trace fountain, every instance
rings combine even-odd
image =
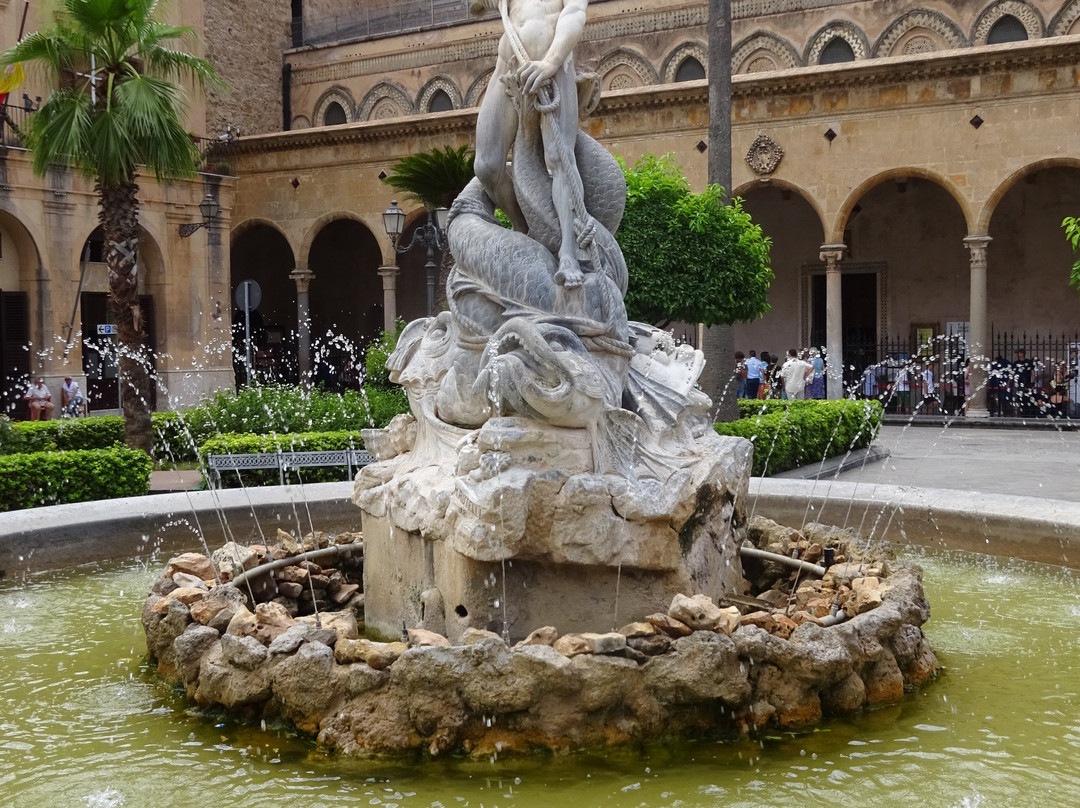
[[[622,216],[626,188],[618,162],[578,127],[578,115],[595,107],[596,77],[575,76],[570,53],[585,20],[575,15],[530,18],[532,6],[502,4],[505,32],[496,73],[477,120],[477,175],[451,207],[448,236],[455,262],[447,283],[448,311],[409,324],[386,366],[407,392],[412,412],[364,436],[378,462],[361,470],[354,488],[364,541],[280,532],[250,547],[232,541],[213,553],[173,557],[143,606],[147,645],[160,673],[202,705],[220,705],[248,717],[282,717],[319,738],[320,746],[356,756],[423,750],[433,756],[462,750],[481,758],[508,751],[559,750],[677,735],[738,735],[768,727],[793,728],[897,700],[932,677],[939,665],[920,628],[929,616],[919,570],[851,532],[811,523],[792,530],[746,513],[752,444],[713,432],[708,397],[696,388],[704,357],[654,327],[628,321],[623,301],[628,273],[614,235]],[[509,214],[514,230],[498,224],[496,207]],[[362,553],[363,594],[354,571]]]

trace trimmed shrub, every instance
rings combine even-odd
[[[715,424],[717,434],[744,437],[754,442],[753,475],[767,476],[814,463],[843,454],[850,449],[864,448],[870,444],[880,428],[882,409],[880,402],[856,400],[824,401],[815,400],[797,401],[769,400],[765,401],[740,401],[740,412],[744,417],[732,422]]]
[[[386,362],[390,355],[395,349],[400,335],[406,326],[405,319],[397,318],[395,332],[384,331],[377,339],[370,343],[365,352],[365,373],[367,384],[380,389],[389,389],[395,386],[389,379],[389,372],[386,367]]]
[[[211,454],[273,454],[279,451],[318,451],[363,448],[363,442],[359,431],[342,430],[329,432],[273,434],[268,435],[250,434],[219,435],[212,438],[199,447],[200,462],[206,475],[206,455]],[[233,471],[222,472],[221,477],[222,486],[234,488],[244,486],[279,485],[279,477],[277,469],[244,471],[239,474]],[[347,468],[343,465],[339,467],[311,468],[300,469],[287,473],[286,482],[299,481],[306,483],[342,481],[347,479]]]
[[[119,446],[105,449],[35,452],[0,457],[0,510],[7,511],[50,505],[144,495],[148,493],[152,459],[143,452]]]

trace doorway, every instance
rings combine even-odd
[[[87,383],[88,409],[95,410],[120,410],[119,379],[116,326],[107,293],[84,292],[81,297],[81,323],[83,346],[83,369]],[[156,409],[157,379],[152,296],[140,295],[139,300],[146,345],[149,349],[151,365],[150,370],[150,410]]]
[[[876,264],[851,264],[843,269],[841,275],[841,294],[842,346],[845,387],[854,383],[868,364],[873,362],[877,352],[878,335],[883,332],[882,321],[885,268]],[[805,268],[809,275],[809,300],[805,302],[809,313],[808,345],[825,347],[827,336],[826,310],[827,292],[824,265],[820,264]]]

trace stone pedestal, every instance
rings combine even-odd
[[[606,631],[667,609],[674,595],[703,593],[715,599],[737,590],[742,574],[736,548],[742,543],[751,448],[747,441],[707,434],[695,441],[696,453],[668,478],[627,478],[593,472],[585,430],[534,429],[520,418],[494,419],[463,442],[454,465],[439,462],[408,470],[409,453],[361,473],[355,500],[361,508],[365,548],[365,611],[367,627],[393,638],[405,628],[423,627],[446,635],[456,643],[468,627],[494,631],[516,642],[538,627],[553,625],[561,632]],[[550,462],[557,446],[564,446],[560,462]]]

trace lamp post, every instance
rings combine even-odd
[[[434,259],[435,250],[443,251],[447,249],[446,229],[449,210],[442,207],[428,211],[428,221],[415,229],[408,245],[398,246],[398,240],[401,235],[406,217],[404,212],[393,199],[390,207],[383,212],[384,227],[397,254],[404,254],[419,245],[427,247],[427,261],[425,265],[427,277],[427,306],[429,314],[434,314],[437,276],[437,266]]]
[[[203,219],[204,220],[200,222],[180,224],[179,228],[179,235],[183,238],[189,237],[202,228],[209,228],[220,213],[221,207],[211,192],[207,192],[203,200],[199,203],[198,207]]]

